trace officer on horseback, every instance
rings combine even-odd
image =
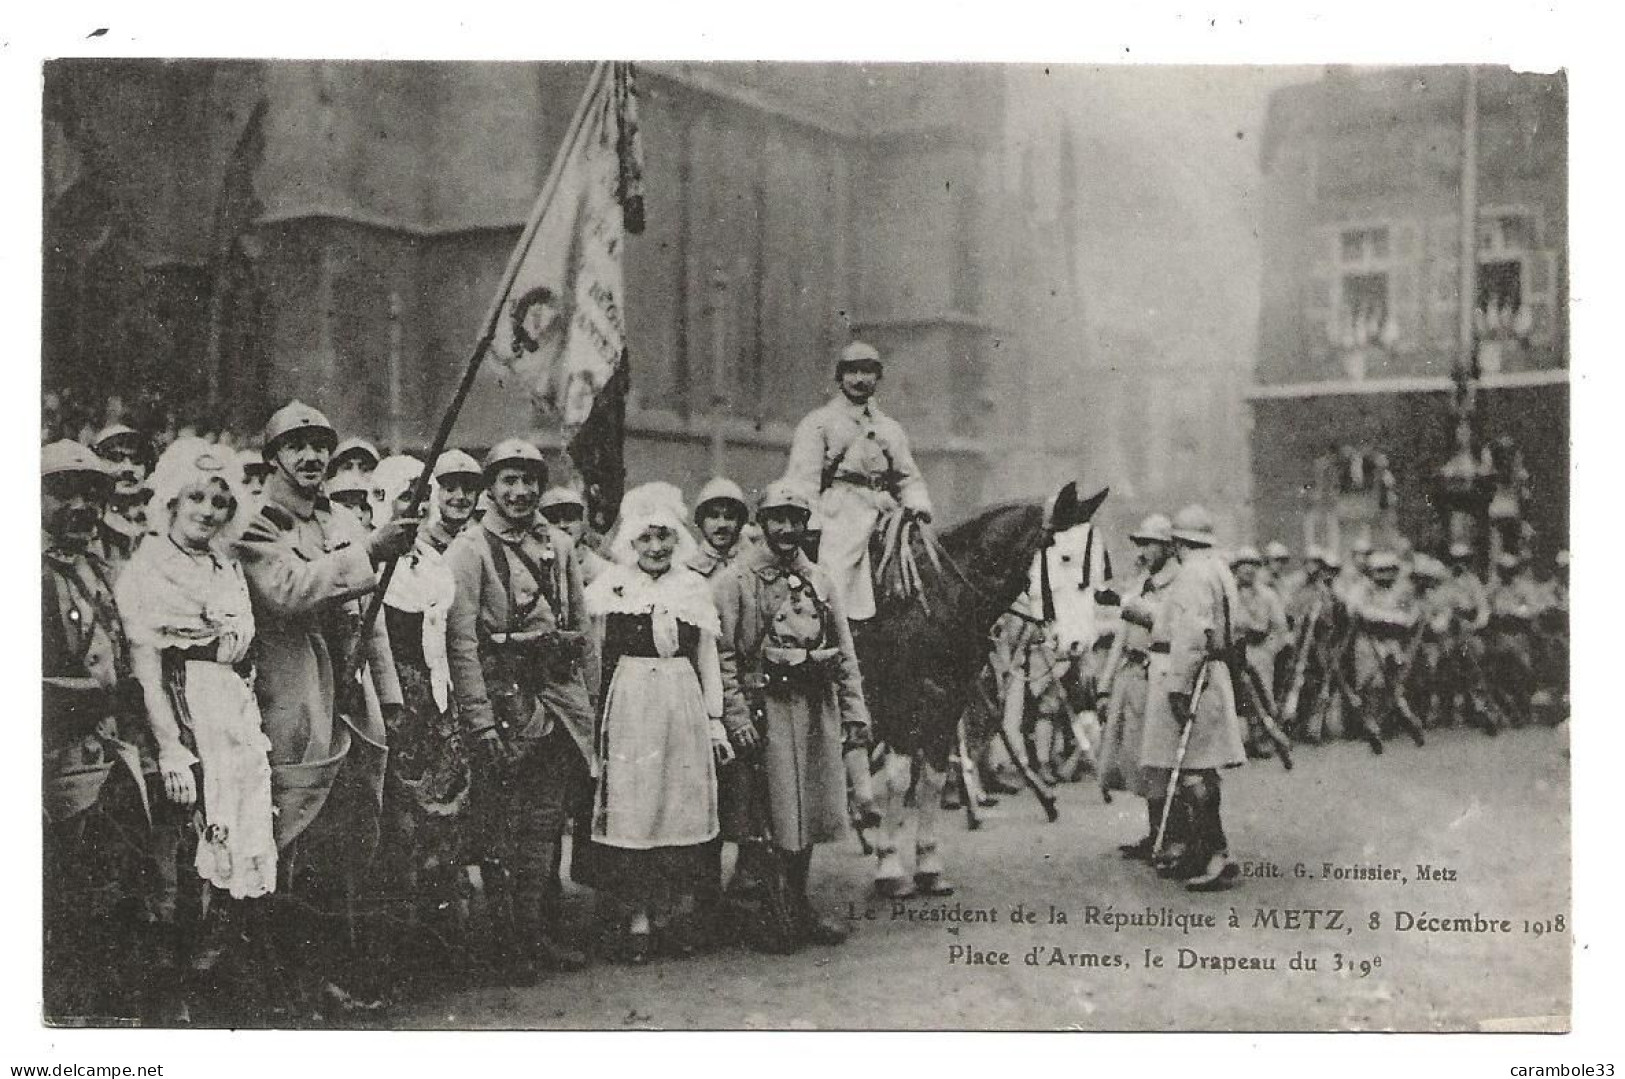
[[[925,522],[931,521],[932,508],[926,485],[901,425],[878,408],[872,400],[884,374],[880,354],[872,345],[855,340],[842,351],[835,367],[840,394],[806,416],[795,431],[785,478],[818,493],[818,513],[823,525],[818,564],[833,579],[842,596],[848,619],[859,621],[872,618],[876,611],[869,549],[871,537],[880,521],[899,508]]]

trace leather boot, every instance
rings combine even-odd
[[[1161,821],[1161,816],[1164,799],[1147,799],[1148,833],[1139,840],[1133,843],[1119,845],[1118,850],[1123,857],[1136,861],[1149,861],[1156,841],[1156,833]]]
[[[505,867],[495,862],[482,863],[481,872],[487,919],[485,956],[493,981],[497,984],[525,986],[536,984],[537,973],[526,938],[520,931],[511,880]]]
[[[584,969],[588,964],[587,955],[565,942],[561,917],[562,887],[554,871],[550,871],[548,878],[539,882],[522,878],[516,885],[514,901],[516,929],[529,957],[542,969],[553,971],[572,971]],[[541,865],[552,866],[557,862],[551,846],[542,852]]]

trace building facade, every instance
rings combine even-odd
[[[46,66],[46,382],[217,404],[220,423],[253,432],[274,405],[295,395],[323,406],[341,429],[398,449],[422,449],[454,389],[502,271],[587,79],[586,64],[58,61]],[[833,391],[833,354],[857,333],[889,353],[882,404],[909,429],[941,510],[949,520],[997,498],[1035,495],[1065,464],[1045,466],[1041,447],[1018,482],[990,484],[990,456],[1027,445],[1010,389],[1028,377],[1022,334],[1002,321],[1029,286],[1003,237],[1019,207],[1003,182],[1007,72],[999,67],[662,63],[638,68],[648,228],[626,245],[632,376],[628,479],[670,478],[692,491],[717,467],[755,488],[780,474],[794,422]],[[475,449],[518,431],[557,451],[558,433],[536,429],[524,395],[484,370],[452,438]]]
[[[1408,68],[1377,71],[1332,71],[1316,83],[1279,89],[1271,98],[1263,147],[1261,312],[1255,382],[1248,394],[1252,415],[1253,508],[1260,535],[1346,547],[1362,535],[1438,548],[1450,539],[1440,469],[1455,456],[1481,463],[1498,513],[1509,490],[1540,553],[1566,546],[1568,525],[1567,102],[1564,77],[1478,68],[1474,122],[1467,121],[1468,74],[1465,68]],[[1473,291],[1464,296],[1462,283],[1464,139],[1474,129]],[[1456,424],[1453,370],[1475,359],[1479,376],[1470,431]]]

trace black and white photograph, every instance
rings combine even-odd
[[[297,56],[98,47],[95,28],[31,65],[38,110],[37,216],[37,397],[16,395],[38,422],[41,542],[40,857],[13,870],[40,898],[12,958],[32,1028],[69,1038],[114,1031],[1010,1031],[1563,1034],[1575,1029],[1577,948],[1570,643],[1570,550],[1608,555],[1571,537],[1570,70],[1493,52],[1356,63],[1326,52],[1277,63],[979,59],[621,59],[613,38],[571,60],[305,49]],[[1558,1063],[1564,1038],[1500,1065]]]

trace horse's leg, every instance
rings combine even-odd
[[[900,838],[906,826],[905,798],[911,781],[911,757],[893,748],[888,748],[878,778],[882,817],[876,848],[877,862],[875,877],[875,891],[884,898],[906,898],[914,893],[914,884],[906,873],[899,852]]]
[[[956,730],[958,758],[958,782],[960,787],[969,830],[978,830],[982,824],[977,811],[983,795],[980,784],[976,777],[966,735],[967,712],[961,714]]]
[[[947,881],[938,842],[937,824],[940,815],[939,796],[946,779],[946,761],[932,761],[928,752],[919,756],[918,795],[915,806],[916,822],[916,867],[914,880],[918,894],[933,896],[953,895],[954,886]]]

